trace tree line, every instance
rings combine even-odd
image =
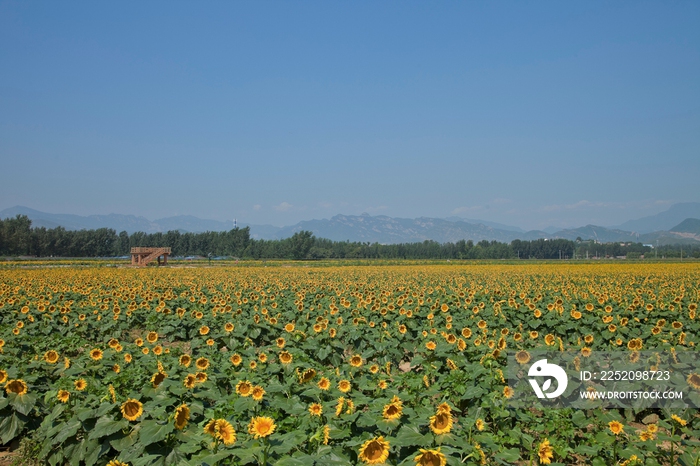
[[[582,243],[563,239],[547,240],[541,239],[530,241],[514,240],[510,244],[485,240],[475,243],[470,240],[461,240],[454,243],[440,243],[433,241],[396,244],[384,244],[364,242],[336,241],[315,237],[310,231],[299,231],[289,238],[274,240],[252,239],[248,227],[221,232],[190,233],[177,231],[153,233],[136,232],[131,234],[124,231],[117,234],[115,230],[106,228],[74,231],[59,227],[50,229],[31,226],[31,221],[27,216],[19,215],[14,218],[0,219],[0,255],[50,257],[111,257],[129,255],[131,247],[147,247],[166,246],[171,247],[173,256],[223,256],[254,259],[506,259],[568,259],[585,257],[585,251],[589,250],[590,257],[596,245],[602,255],[623,255],[627,252],[647,253],[650,248],[639,245],[621,246],[617,243],[606,245]],[[672,256],[674,251],[670,249],[668,256]]]

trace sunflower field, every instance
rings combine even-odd
[[[627,351],[658,348],[693,352],[700,339],[697,304],[700,299],[700,266],[696,264],[467,264],[398,266],[159,268],[44,267],[0,270],[0,444],[26,442],[41,465],[344,465],[371,464],[439,466],[501,464],[700,465],[700,417],[697,410],[515,410],[508,407],[509,388],[504,376],[508,352],[524,360],[533,349]]]

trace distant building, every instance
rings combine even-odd
[[[654,245],[652,244],[643,244],[644,247],[649,247],[653,249],[654,247]]]

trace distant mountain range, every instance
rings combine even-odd
[[[442,243],[462,240],[510,242],[515,239],[532,240],[543,238],[555,238],[593,240],[604,242],[639,242],[655,244],[699,243],[700,239],[700,203],[682,203],[673,205],[666,211],[656,215],[626,222],[618,227],[607,227],[588,225],[573,229],[553,229],[526,231],[518,227],[480,220],[451,217],[443,219],[422,217],[414,219],[395,218],[386,216],[354,215],[337,215],[329,219],[302,221],[292,226],[278,227],[267,225],[238,224],[239,228],[249,226],[254,239],[283,239],[303,230],[310,230],[318,237],[339,241],[355,241],[386,244],[419,242],[430,240]],[[69,230],[111,228],[117,231],[156,233],[177,230],[183,232],[226,231],[233,229],[233,222],[202,219],[192,216],[174,216],[151,221],[143,217],[115,214],[82,216],[67,214],[51,214],[20,206],[0,211],[0,218],[14,217],[18,215],[27,215],[32,221],[33,226],[51,228],[61,226]]]

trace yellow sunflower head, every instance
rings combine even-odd
[[[435,415],[430,417],[430,429],[437,435],[448,433],[451,431],[453,424],[452,416],[450,412],[446,411],[439,411]]]
[[[143,404],[139,401],[131,398],[122,404],[121,409],[122,414],[124,418],[130,421],[134,421],[138,419],[143,413]]]
[[[58,362],[59,358],[59,353],[54,350],[50,350],[45,353],[44,358],[45,361],[50,364],[54,364]]]
[[[186,426],[190,418],[190,410],[188,406],[183,403],[176,409],[174,416],[174,422],[176,429],[181,430]]]
[[[384,440],[383,436],[381,436],[366,440],[360,448],[358,457],[363,463],[370,464],[378,464],[385,463],[389,455],[389,442]]]
[[[28,387],[25,381],[21,379],[17,379],[13,380],[9,380],[5,385],[5,389],[8,394],[14,393],[18,395],[23,395],[27,393]]]
[[[57,399],[61,402],[63,403],[67,403],[70,397],[70,392],[69,392],[65,390],[59,390],[57,395]]]
[[[241,396],[246,397],[252,394],[253,386],[249,381],[245,380],[241,381],[239,381],[236,386],[236,392]]]
[[[421,453],[414,458],[416,465],[423,466],[445,466],[447,462],[445,455],[440,452],[440,447],[434,450],[430,449],[420,449],[419,452]]]
[[[90,351],[90,358],[97,361],[97,360],[101,360],[103,358],[103,354],[102,350],[96,348]]]
[[[275,431],[276,427],[273,419],[269,417],[254,417],[251,421],[248,428],[249,433],[256,439],[262,438],[266,437],[270,435]]]

